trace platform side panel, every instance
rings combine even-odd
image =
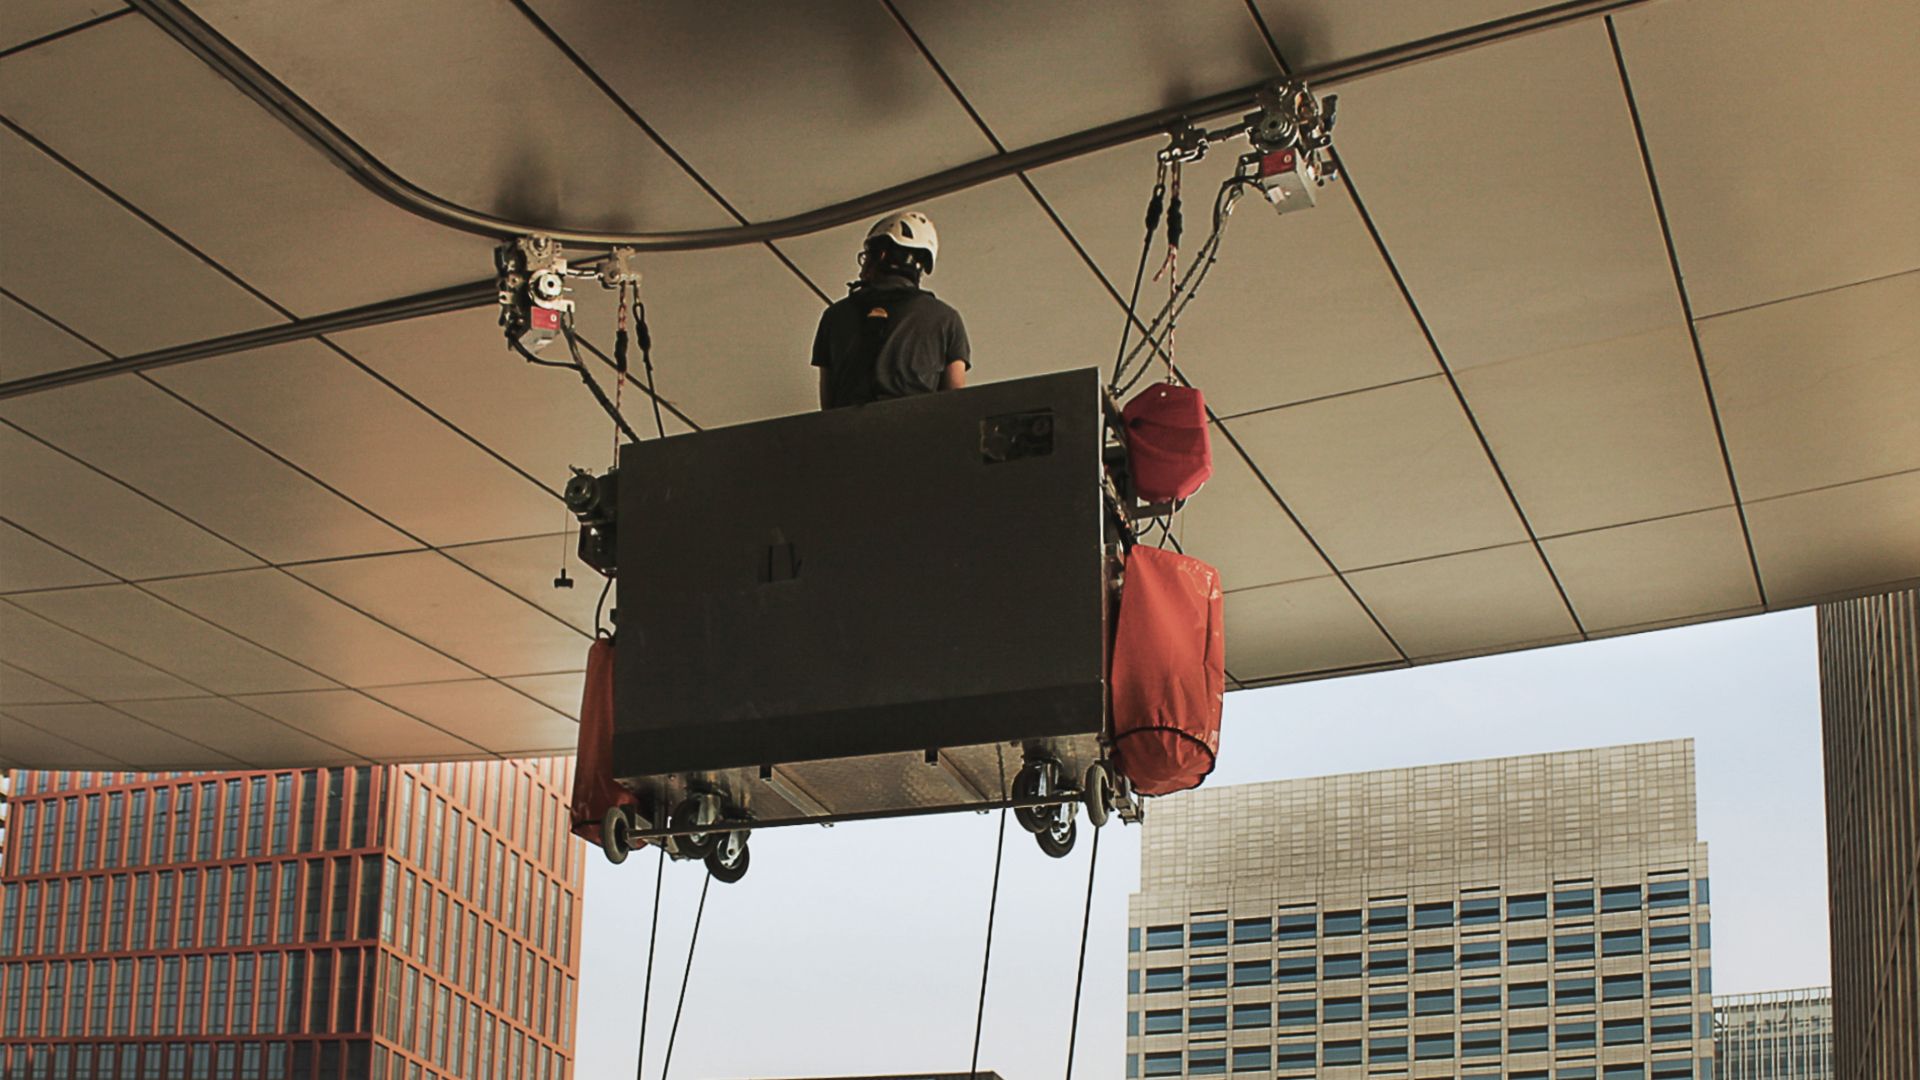
[[[630,444],[622,450],[616,772],[628,776],[1099,730],[1105,704],[1099,475],[1102,432],[1098,373],[1086,370]],[[1032,414],[1049,415],[1052,450],[994,462],[982,453],[983,422]]]

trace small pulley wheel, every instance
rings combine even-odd
[[[608,861],[616,865],[623,863],[632,850],[630,839],[632,820],[625,807],[615,803],[605,811],[601,825],[601,845]]]
[[[1096,761],[1087,769],[1083,789],[1083,797],[1087,810],[1088,820],[1093,827],[1100,828],[1107,822],[1111,808],[1112,786],[1105,765]]]
[[[1052,820],[1046,828],[1035,833],[1036,839],[1042,851],[1052,858],[1063,858],[1073,849],[1077,836],[1077,827],[1075,817],[1063,813]]]
[[[1052,760],[1041,758],[1027,761],[1015,776],[1012,787],[1012,794],[1016,800],[1040,799],[1054,794],[1057,784],[1058,767]],[[1045,806],[1018,806],[1014,808],[1015,819],[1026,831],[1037,834],[1048,828],[1054,818],[1053,808]]]
[[[709,831],[691,831],[697,828],[714,824],[718,817],[718,800],[710,794],[697,794],[684,799],[672,811],[669,818],[669,829],[677,834],[673,839],[676,854],[683,858],[702,858],[715,849],[720,835]]]
[[[725,884],[735,883],[742,879],[748,870],[750,857],[746,830],[737,830],[722,834],[715,838],[713,849],[705,857],[705,863],[711,875]]]

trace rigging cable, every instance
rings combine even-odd
[[[1005,840],[1007,808],[1003,805],[1000,812],[994,871],[992,884],[981,980],[976,1015],[976,1023],[969,1077],[977,1080],[979,1058],[987,993],[993,935]],[[1001,793],[1006,794],[1006,783],[1004,765],[1004,751],[996,747],[1000,762]]]
[[[562,328],[574,358],[572,362],[544,360],[538,357],[517,340],[510,342],[511,347],[530,363],[542,366],[574,370],[586,384],[600,405],[630,439],[638,442],[638,437],[622,417],[579,358],[575,335],[569,322],[563,321]]]
[[[1158,168],[1155,184],[1146,211],[1146,230],[1123,322],[1123,333],[1116,355],[1112,384],[1116,386],[1122,373],[1120,366],[1124,359],[1129,338],[1135,321],[1139,294],[1144,276],[1144,268],[1150,254],[1153,239],[1157,232],[1164,208],[1166,165],[1162,162]]]
[[[1065,1075],[1065,1080],[1071,1080],[1073,1074],[1074,1054],[1077,1041],[1077,1026],[1084,979],[1094,885],[1100,836],[1103,830],[1096,826],[1093,830],[1082,932],[1080,941],[1079,964],[1074,992]]]
[[[1123,369],[1131,370],[1134,358],[1149,346],[1171,366],[1171,359],[1155,334],[1168,334],[1193,299],[1216,261],[1226,222],[1241,193],[1240,189],[1251,181],[1238,176],[1227,179],[1215,201],[1212,233],[1200,249],[1195,261],[1189,268],[1175,293],[1156,315],[1142,339],[1132,350]],[[1122,395],[1136,385],[1150,368],[1146,363],[1119,391]]]
[[[699,902],[692,930],[683,979],[661,1074],[661,1080],[667,1078],[685,999],[708,891],[714,876],[709,872],[704,878]]]
[[[639,1039],[639,1051],[636,1067],[636,1080],[644,1080],[644,1052],[650,1007],[651,986],[658,932],[658,921],[666,855],[665,842],[661,841],[656,877],[656,884],[643,995],[643,1003]],[[596,630],[599,623],[596,615]]]

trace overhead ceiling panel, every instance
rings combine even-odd
[[[1742,494],[1750,500],[1920,468],[1920,273],[1911,273],[1702,320],[1698,331]]]
[[[502,680],[508,685],[541,701],[570,718],[577,720],[583,699],[585,679],[583,671],[546,675],[518,677]]]
[[[444,554],[586,634],[593,634],[595,611],[605,579],[579,562],[576,553],[578,531],[446,548]],[[554,583],[562,566],[568,568],[572,587],[556,588]],[[606,607],[611,608],[614,600],[609,592]]]
[[[0,249],[0,285],[110,351],[124,355],[255,328],[281,321],[272,309],[5,128],[0,128],[0,172],[6,176],[7,197],[0,201],[0,231],[8,240]]]
[[[297,342],[161,369],[153,377],[391,523],[434,545],[551,530],[560,510],[556,499],[322,344]],[[458,364],[463,358],[445,357],[443,363]]]
[[[531,6],[695,169],[751,220],[789,215],[857,196],[984,156],[994,150],[882,5],[851,0],[804,4],[735,4],[612,6],[587,0],[533,0]],[[725,42],[723,61],[711,49],[682,47],[698,41]]]
[[[110,582],[110,577],[69,554],[38,539],[4,520],[0,520],[0,593],[6,593]]]
[[[17,595],[12,602],[58,625],[219,694],[261,693],[331,687],[331,681],[126,584]]]
[[[265,767],[280,767],[336,765],[364,761],[367,757],[347,747],[338,746],[224,698],[189,698],[119,703],[118,709],[246,764]]]
[[[1403,658],[1339,579],[1332,576],[1265,586],[1228,593],[1224,609],[1227,650],[1226,664],[1233,677],[1242,683],[1319,673],[1329,673],[1399,664]]]
[[[589,643],[587,635],[440,554],[425,552],[310,565],[292,569],[294,574],[393,627],[491,676],[540,674],[579,669]]]
[[[1412,42],[1548,6],[1539,0],[1448,0],[1447,4],[1412,0],[1252,0],[1285,59],[1294,69],[1316,66]]]
[[[243,0],[191,0],[195,12],[368,151],[412,183],[469,208],[533,225],[625,230],[701,228],[731,224],[723,210],[511,4],[426,0],[395,4],[376,0],[307,5],[262,5]],[[650,57],[683,51],[671,42],[645,48]],[[743,130],[750,130],[755,118],[742,117]]]
[[[516,756],[573,752],[578,742],[578,723],[546,705],[495,681],[485,679],[389,687],[369,691],[372,695],[496,754]]]
[[[1258,466],[1337,566],[1347,570],[1526,540],[1526,534],[1483,451],[1446,384],[1437,377],[1284,408],[1234,420],[1231,427]]]
[[[1517,544],[1349,573],[1348,580],[1396,641],[1416,662],[1476,654],[1498,649],[1578,640],[1581,634],[1533,545]]]
[[[81,696],[11,665],[0,662],[0,705],[65,703],[84,700]]]
[[[108,358],[72,335],[5,295],[0,295],[0,381],[9,381],[47,372],[66,369],[99,362]]]
[[[1731,504],[1732,494],[1690,337],[1683,324],[1469,369],[1458,376],[1462,391],[1532,526],[1541,535],[1565,533]]]
[[[1235,590],[1272,583],[1324,576],[1332,570],[1258,477],[1216,427],[1212,433],[1215,470],[1206,485],[1178,515],[1176,533],[1184,550],[1220,570],[1224,587]]]
[[[242,548],[272,562],[325,558],[416,546],[402,534],[197,412],[142,377],[122,376],[0,401],[0,417],[55,445]]]
[[[143,769],[154,771],[239,767],[245,762],[106,705],[87,702],[74,704],[8,706],[6,711],[13,718],[118,761],[139,763]]]
[[[1147,0],[1077,0],[1043,4],[1004,0],[958,5],[929,0],[898,0],[894,5],[989,127],[1005,146],[1018,147],[1253,84],[1279,72],[1257,24],[1241,0],[1190,0],[1176,5]]]
[[[1586,630],[1595,633],[1725,613],[1759,611],[1759,599],[1738,512],[1729,507],[1546,539],[1541,546]]]
[[[206,692],[152,666],[80,636],[7,601],[0,601],[0,652],[7,662],[33,675],[96,700],[115,700],[198,696]]]
[[[11,49],[30,41],[66,30],[90,19],[123,9],[124,5],[110,0],[9,0],[4,9],[5,17],[0,20],[0,50]]]
[[[41,763],[58,763],[63,767],[80,769],[95,768],[113,768],[127,763],[6,715],[0,712],[0,768],[33,767]]]
[[[934,200],[922,206],[939,228],[941,243],[937,271],[922,284],[961,311],[975,359],[972,381],[986,382],[1062,370],[1109,365],[1121,318],[1120,308],[1017,179],[1007,179]],[[789,241],[783,247],[814,282],[835,283],[826,290],[835,297],[846,295],[838,283],[852,280],[866,225],[857,224]],[[814,325],[802,327],[793,327],[792,349],[771,362],[807,366]],[[1113,329],[1114,339],[1091,333],[1102,326]]]
[[[249,283],[299,314],[310,315],[470,281],[491,273],[491,241],[430,224],[368,192],[145,18],[122,18],[31,50],[0,64],[0,112]]]
[[[1436,374],[1440,366],[1343,186],[1335,184],[1321,190],[1314,210],[1279,216],[1256,197],[1242,199],[1231,218],[1216,263],[1179,325],[1175,340],[1177,361],[1219,414],[1226,416]],[[1142,249],[1145,207],[1153,184],[1156,138],[1035,171],[1033,181],[1116,289],[1129,291]],[[1184,170],[1182,202],[1185,222],[1181,267],[1188,268],[1209,232],[1212,207],[1220,184],[1231,174],[1237,147],[1228,146]],[[1168,281],[1143,281],[1137,311],[1149,323],[1166,303]],[[1106,319],[1107,341],[1094,336],[1091,353],[1110,370],[1122,320],[1117,314]],[[1164,257],[1167,231],[1161,227],[1145,271],[1151,279]]]
[[[370,760],[383,762],[444,761],[484,756],[479,747],[354,690],[336,690],[252,696],[237,699],[241,705],[260,711],[299,730],[354,751]]]
[[[1920,581],[1920,470],[1747,504],[1747,518],[1769,605],[1778,608],[1849,595],[1889,590]]]
[[[1337,147],[1448,363],[1457,369],[1680,325],[1684,320],[1650,192],[1639,167],[1635,135],[1604,27],[1591,21],[1396,70],[1343,87]]]
[[[171,602],[229,630],[351,687],[472,677],[472,669],[420,643],[281,570],[265,569],[181,578],[153,583],[146,587]]]
[[[1638,6],[1614,16],[1675,243],[1696,315],[1709,315],[1920,267],[1920,215],[1914,212],[1913,188],[1920,173],[1920,111],[1913,108],[1916,64],[1920,64],[1920,4],[1874,0],[1838,0],[1814,5],[1794,0],[1691,0]]]
[[[0,514],[48,542],[107,571],[131,579],[238,568],[259,562],[202,528],[4,423],[0,423],[0,472],[8,478],[0,497]]]

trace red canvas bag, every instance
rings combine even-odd
[[[596,844],[602,843],[602,819],[612,805],[636,806],[638,798],[611,776],[611,744],[614,727],[613,687],[614,681],[614,641],[601,636],[589,647],[570,812],[572,833]]]
[[[1142,544],[1135,546],[1127,556],[1111,670],[1114,764],[1141,795],[1162,795],[1197,787],[1215,766],[1225,685],[1223,595],[1218,571],[1198,559]]]
[[[1187,498],[1197,491],[1211,475],[1212,461],[1206,409],[1203,396],[1197,388],[1158,382],[1128,402],[1122,411],[1135,492],[1146,502],[1155,503]]]

